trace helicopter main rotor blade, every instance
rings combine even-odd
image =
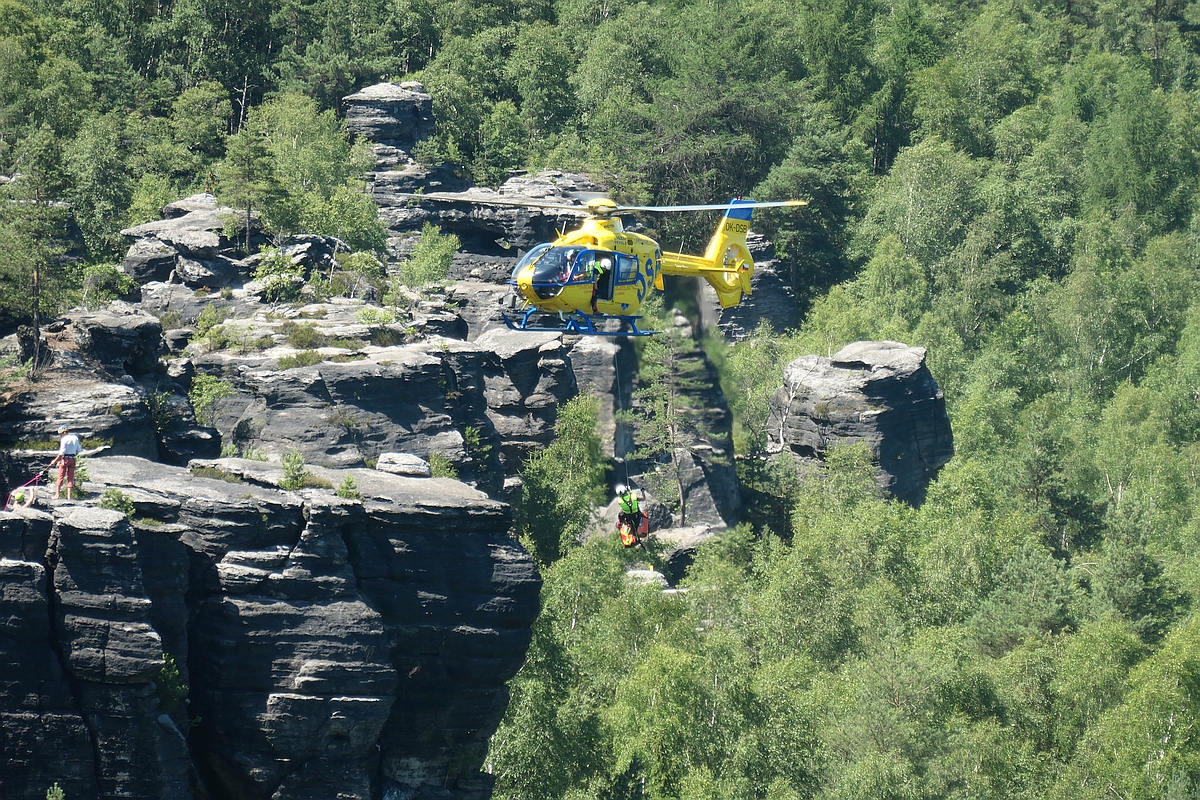
[[[392,196],[407,198],[419,201],[428,200],[450,203],[457,203],[551,210],[569,211],[584,214],[591,213],[586,205],[570,205],[558,203],[545,203],[527,200],[512,200],[499,197],[480,197],[438,193],[397,193]]]
[[[570,212],[603,217],[628,212],[690,212],[716,210],[769,208],[806,206],[809,202],[802,200],[729,202],[725,203],[659,206],[629,206],[617,205],[601,193],[588,193],[595,195],[588,198],[586,204],[570,204],[511,199],[495,196],[472,196],[465,194],[435,193],[397,193],[393,196],[408,198],[417,201],[426,200],[449,203],[459,203]]]
[[[738,209],[747,209],[781,207],[796,207],[809,205],[807,201],[799,200],[788,200],[784,201],[757,201],[741,203],[732,203],[689,205],[659,206],[616,206],[615,210],[619,212],[632,211],[681,212]]]

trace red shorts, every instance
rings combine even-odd
[[[65,479],[68,485],[73,485],[74,481],[76,462],[76,456],[64,456],[59,464],[58,482],[61,486]]]

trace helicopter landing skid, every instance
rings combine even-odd
[[[638,328],[637,322],[641,316],[603,315],[589,315],[576,311],[567,316],[561,318],[562,325],[537,325],[530,319],[537,314],[547,316],[544,312],[540,312],[535,308],[530,308],[521,314],[516,322],[505,313],[501,313],[505,323],[511,330],[524,331],[559,332],[568,334],[619,337],[648,336],[657,334],[659,331],[644,331]],[[609,331],[597,329],[595,321],[615,319],[628,324],[630,330]]]

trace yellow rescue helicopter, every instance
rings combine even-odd
[[[560,331],[577,334],[617,336],[643,336],[655,333],[638,328],[638,310],[652,289],[664,290],[663,276],[700,276],[714,288],[723,309],[738,304],[745,293],[750,294],[754,263],[746,244],[753,209],[805,206],[807,201],[795,200],[759,202],[737,198],[723,204],[661,206],[621,206],[606,197],[593,197],[583,206],[490,198],[482,202],[498,205],[587,213],[580,228],[564,232],[553,241],[536,245],[520,258],[508,281],[525,304],[515,320],[504,314],[504,322],[515,331]],[[662,251],[657,241],[645,235],[625,230],[619,214],[638,212],[681,212],[719,210],[725,212],[703,256]],[[423,194],[414,199],[464,202],[463,196]],[[618,330],[611,330],[606,320],[619,320]]]

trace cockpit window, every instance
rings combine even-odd
[[[542,243],[537,245],[521,257],[514,268],[510,277],[510,281],[515,284],[519,274],[525,266],[536,261],[548,250],[553,246],[549,243]]]
[[[533,248],[519,260],[512,274],[512,283],[528,264],[534,264],[531,280],[533,288],[539,296],[547,299],[556,295],[566,284],[591,283],[597,275],[597,265],[602,276],[615,268],[617,284],[633,284],[636,280],[638,262],[634,257],[614,251],[588,249],[578,245],[552,246],[547,242]]]
[[[562,285],[568,282],[576,267],[576,261],[583,248],[576,246],[561,246],[548,248],[537,260],[532,277],[533,284],[553,284]]]

